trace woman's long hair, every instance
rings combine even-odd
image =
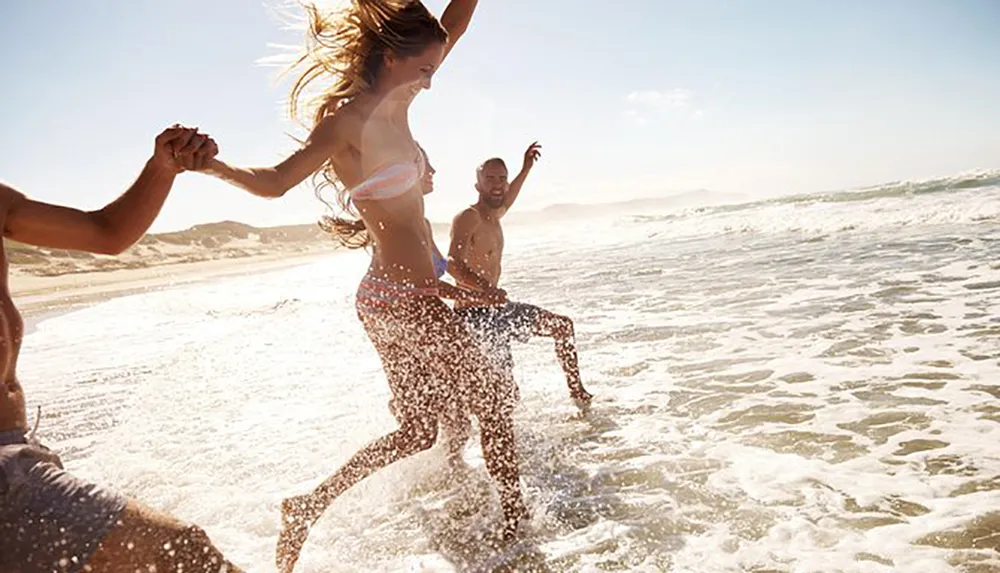
[[[304,53],[294,62],[291,69],[301,69],[290,93],[290,111],[292,116],[311,129],[353,98],[372,89],[383,68],[387,54],[403,59],[417,55],[434,43],[447,43],[447,33],[440,23],[419,0],[350,0],[348,6],[338,12],[324,13],[312,4],[305,5],[308,22]],[[316,175],[316,196],[329,207],[334,207],[320,195],[324,188],[333,187],[336,191],[336,202],[343,216],[323,216],[319,223],[320,227],[332,234],[347,248],[358,248],[368,246],[371,240],[355,209],[350,204],[348,190],[342,185],[329,159]],[[306,91],[315,81],[332,76],[333,82],[307,101]],[[303,121],[303,111],[308,119]]]

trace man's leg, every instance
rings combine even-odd
[[[130,500],[120,515],[116,524],[103,539],[94,553],[84,567],[84,571],[116,573],[132,573],[139,571],[206,573],[237,572],[242,571],[230,563],[212,543],[205,532],[198,526],[183,523],[168,515],[156,511]]]
[[[553,338],[555,342],[555,348],[558,359],[566,376],[567,384],[572,398],[579,403],[588,404],[593,396],[583,387],[578,364],[578,357],[575,341],[575,333],[573,321],[569,317],[551,312],[536,306],[519,303],[513,303],[517,306],[512,310],[517,315],[522,316],[527,323],[532,335]]]
[[[65,471],[58,456],[42,446],[28,444],[25,439],[15,436],[5,445],[0,441],[0,571],[38,571],[132,573],[136,571],[171,571],[200,572],[240,571],[225,560],[201,529],[147,508],[115,491],[83,480]]]

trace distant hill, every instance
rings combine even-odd
[[[633,214],[658,214],[689,207],[742,203],[749,199],[741,194],[715,192],[700,189],[680,193],[656,197],[640,198],[614,202],[581,204],[573,203],[554,204],[539,210],[529,211],[517,211],[516,206],[505,219],[512,223],[525,223],[544,222],[561,219]]]
[[[637,215],[660,214],[683,208],[745,203],[751,199],[744,194],[715,192],[701,189],[668,195],[598,203],[561,203],[549,205],[540,209],[521,209],[516,205],[503,220],[505,224],[525,224],[550,222],[554,220],[621,215]],[[449,235],[451,220],[435,221],[432,225],[435,235],[445,237]]]
[[[65,274],[149,267],[163,265],[221,259],[232,259],[284,253],[293,254],[336,249],[336,242],[314,224],[260,228],[233,221],[224,221],[215,223],[201,224],[182,231],[146,235],[135,245],[121,255],[109,256],[57,249],[44,249],[26,245],[9,240],[5,242],[8,259],[14,271],[39,276],[52,276]]]

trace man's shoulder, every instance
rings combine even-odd
[[[482,221],[482,217],[478,210],[473,206],[469,206],[458,213],[453,219],[453,225],[463,224],[467,225],[472,224],[477,224]]]

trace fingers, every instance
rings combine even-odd
[[[191,133],[183,145],[174,144],[178,155],[192,155],[208,141],[208,135],[199,133],[195,132]]]
[[[206,136],[207,139],[196,152],[193,153],[192,161],[192,165],[189,169],[199,171],[205,169],[209,163],[218,153],[218,146],[214,140]]]
[[[184,132],[186,128],[184,128],[178,124],[175,124],[161,132],[155,139],[156,145],[160,147],[175,138],[180,134]]]
[[[195,169],[195,154],[205,143],[208,139],[208,135],[202,134],[194,133],[185,139],[182,145],[179,140],[174,143],[174,160],[185,170],[191,170]]]
[[[160,151],[166,151],[170,152],[175,150],[196,132],[195,129],[178,126],[174,126],[165,130],[158,135],[155,140],[155,148]]]
[[[165,148],[171,152],[174,157],[176,157],[182,153],[190,144],[193,139],[198,135],[196,128],[183,128],[175,136],[164,144]]]
[[[211,162],[218,153],[218,147],[216,143],[212,138],[205,134],[197,134],[190,139],[190,142],[176,154],[175,159],[182,168],[187,171],[201,171],[208,167]]]
[[[533,161],[539,159],[541,155],[541,145],[535,140],[528,148],[525,155]]]

